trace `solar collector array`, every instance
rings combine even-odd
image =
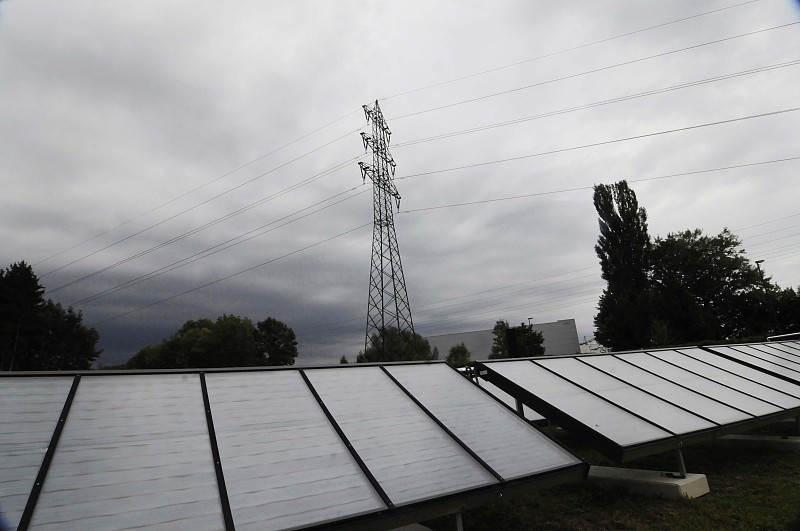
[[[478,362],[480,375],[543,414],[551,421],[586,439],[612,458],[621,461],[676,447],[683,443],[712,438],[751,425],[800,414],[800,385],[702,349],[684,349],[568,357]]]
[[[130,374],[84,374],[78,378],[4,374],[0,381],[0,398],[21,397],[0,411],[0,467],[4,472],[0,485],[3,510],[11,521],[40,529],[126,528],[141,526],[164,528],[221,529],[227,524],[243,529],[278,529],[325,525],[366,525],[374,519],[414,520],[415,510],[448,500],[522,485],[535,486],[581,479],[587,466],[443,363],[422,364],[306,369]],[[51,448],[51,462],[43,464],[43,457],[71,388],[76,389],[57,445]],[[41,467],[48,472],[37,498],[31,488]],[[21,441],[9,437],[32,421]],[[218,451],[222,475],[215,476],[214,450]],[[209,412],[204,407],[201,382],[207,390]],[[24,397],[39,396],[39,406]]]
[[[779,344],[770,344],[719,346],[709,347],[709,350],[727,358],[779,377],[795,383],[800,383],[800,347],[794,348],[795,343]]]

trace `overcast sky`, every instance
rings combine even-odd
[[[105,363],[122,362],[143,347],[169,336],[188,319],[234,314],[260,320],[272,315],[295,328],[300,346],[299,364],[335,363],[343,353],[352,360],[364,343],[371,244],[372,195],[356,164],[365,155],[359,132],[368,130],[361,106],[378,100],[388,122],[402,201],[395,223],[416,332],[426,336],[491,328],[496,320],[545,322],[575,318],[580,336],[592,336],[597,300],[604,285],[593,248],[598,234],[591,185],[627,179],[648,213],[652,237],[695,227],[714,235],[727,226],[741,237],[751,259],[765,259],[764,268],[780,286],[800,286],[800,148],[797,141],[800,122],[800,8],[795,0],[691,0],[479,1],[152,1],[4,0],[0,4],[0,266],[23,260],[32,263],[50,298],[83,311],[85,323],[97,327]]]

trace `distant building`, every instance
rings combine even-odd
[[[583,354],[596,354],[610,352],[607,348],[600,344],[594,339],[586,339],[585,337],[584,342],[580,343],[580,352]]]
[[[533,330],[542,333],[544,340],[545,355],[565,355],[578,354],[580,350],[579,341],[575,319],[565,319],[547,323],[532,324]],[[450,348],[463,342],[469,351],[472,359],[487,359],[489,355],[493,341],[493,334],[491,329],[427,337],[430,347],[439,349],[439,359],[445,359],[449,352]],[[513,323],[508,323],[513,327]]]

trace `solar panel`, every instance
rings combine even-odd
[[[480,381],[479,386],[487,392],[496,398],[512,410],[516,411],[517,406],[516,399],[512,397],[507,393],[488,381]],[[526,420],[534,422],[545,421],[544,417],[527,406],[523,404],[523,415]]]
[[[622,461],[677,447],[682,443],[696,442],[743,429],[747,426],[800,414],[800,386],[748,366],[700,349],[683,349],[613,354],[477,362],[479,375],[514,397],[541,412],[551,421],[587,440],[615,460]]]
[[[0,387],[0,459],[0,505],[12,527],[16,527],[20,521],[30,493],[73,381],[74,377],[59,377],[43,378],[22,377],[3,381]]]
[[[219,529],[223,524],[198,375],[194,374],[165,375],[161,374],[144,377],[119,375],[83,378],[79,386],[34,513],[31,526],[37,529],[158,527],[165,528]]]
[[[0,498],[7,517],[22,528],[67,529],[152,527],[162,529],[276,529],[314,527],[322,525],[351,526],[399,525],[454,511],[467,500],[494,499],[502,492],[543,487],[583,479],[589,467],[444,363],[428,363],[294,369],[175,371],[138,373],[91,371],[65,377],[0,374],[0,458]],[[35,487],[37,474],[45,481]]]
[[[387,508],[330,424],[298,371],[271,371],[247,373],[219,373],[206,375],[208,390],[231,509],[237,528],[271,529],[297,527]]]
[[[311,382],[343,431],[391,500],[398,505],[495,483],[496,479],[451,438],[385,375],[380,367],[360,367],[349,371],[337,371],[322,369],[306,371]]]
[[[796,383],[800,383],[800,363],[786,359],[774,351],[768,351],[764,345],[735,345],[733,346],[718,346],[708,347],[709,350],[727,358],[751,367],[757,368],[770,374],[776,375],[789,381]]]
[[[415,398],[494,470],[506,479],[545,472],[559,467],[566,460],[572,460],[571,456],[560,447],[543,443],[547,440],[545,436],[514,415],[506,415],[505,408],[489,397],[470,388],[473,384],[443,364],[423,372],[417,371],[414,366],[389,366],[386,370],[400,382]],[[474,422],[476,417],[483,419],[481,423]]]

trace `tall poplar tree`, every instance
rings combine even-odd
[[[635,192],[629,188],[625,180],[609,185],[595,185],[593,201],[599,217],[600,234],[595,249],[601,264],[602,277],[607,283],[598,303],[598,312],[595,317],[596,337],[600,343],[616,351],[646,347],[650,344],[651,325],[650,300],[651,296],[648,279],[651,243],[648,231],[646,210],[638,205]]]

